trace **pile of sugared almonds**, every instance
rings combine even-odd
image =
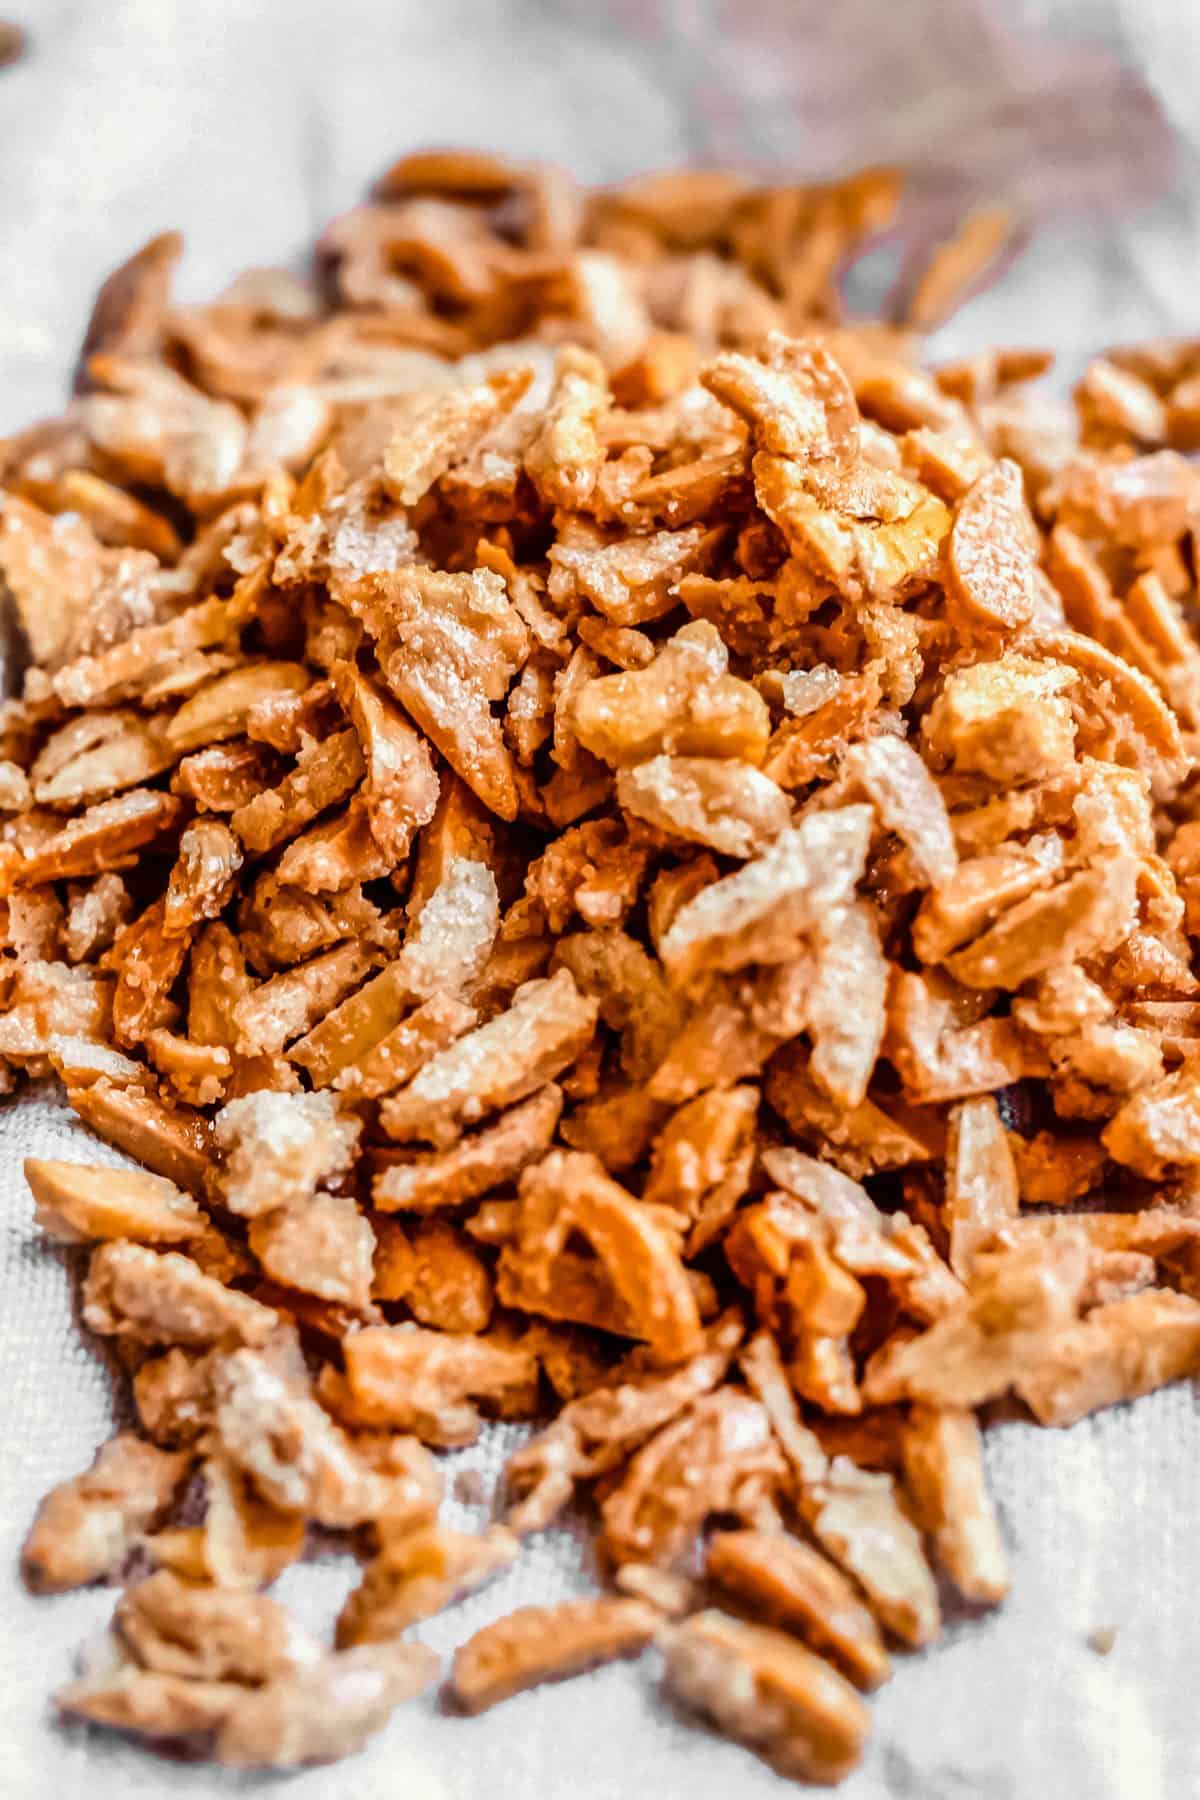
[[[0,566],[29,654],[0,742],[0,1066],[7,1080],[57,1073],[78,1116],[142,1168],[29,1162],[37,1222],[55,1239],[88,1247],[82,1319],[128,1366],[138,1421],[45,1500],[26,1542],[27,1579],[46,1592],[122,1575],[110,1657],[59,1693],[63,1711],[155,1740],[193,1739],[227,1764],[285,1766],[351,1753],[439,1674],[435,1656],[404,1633],[513,1564],[523,1541],[587,1498],[609,1594],[503,1616],[459,1647],[447,1684],[464,1709],[654,1645],[675,1693],[792,1774],[831,1782],[855,1765],[870,1725],[861,1695],[940,1630],[936,1567],[972,1603],[1000,1602],[1010,1579],[984,1480],[978,1410],[1000,1401],[1057,1426],[1200,1369],[1199,650],[1195,638],[1200,342],[1115,352],[1088,370],[1071,417],[1030,387],[1050,358],[1011,350],[927,371],[919,342],[1001,242],[993,213],[935,252],[893,325],[841,320],[838,272],[893,211],[892,175],[767,190],[723,172],[679,173],[588,196],[557,173],[468,152],[405,157],[319,244],[314,283],[256,269],[205,309],[170,304],[174,236],[149,243],[101,290],[68,412],[0,445]],[[489,1417],[535,1421],[508,1468],[504,1518],[476,1534],[439,1524],[439,1449],[472,1443]],[[364,1562],[326,1646],[266,1592],[314,1525]]]

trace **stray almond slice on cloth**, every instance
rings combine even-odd
[[[1200,1369],[1200,1305],[1185,1295],[1157,1288],[1148,1289],[1094,1308],[1084,1319],[1061,1332],[1015,1381],[1016,1390],[1042,1425],[1068,1425],[1103,1407],[1143,1395]]]
[[[166,1510],[192,1463],[191,1453],[163,1451],[125,1431],[102,1446],[89,1469],[54,1488],[43,1500],[23,1547],[22,1565],[27,1583],[35,1592],[57,1592],[81,1586],[112,1573],[135,1546],[141,1534],[155,1524]]]
[[[57,1691],[54,1702],[61,1713],[94,1724],[104,1725],[148,1739],[178,1740],[211,1735],[246,1691],[239,1683],[228,1681],[206,1681],[140,1668],[134,1663],[124,1663],[109,1671],[81,1677]]]
[[[561,1602],[556,1606],[528,1606],[506,1615],[477,1632],[456,1650],[449,1689],[462,1710],[477,1714],[540,1682],[571,1677],[599,1664],[640,1653],[656,1636],[662,1623],[660,1614],[640,1601],[622,1597],[599,1597]]]
[[[685,1703],[709,1717],[725,1732],[757,1749],[784,1774],[822,1783],[840,1782],[859,1761],[869,1728],[869,1714],[853,1687],[835,1669],[784,1632],[765,1626],[746,1624],[711,1609],[668,1628],[661,1636],[668,1688]]]
[[[437,1679],[438,1657],[424,1646],[413,1644],[369,1645],[328,1654],[311,1666],[279,1677],[244,1695],[222,1722],[216,1746],[217,1761],[232,1767],[286,1769],[336,1760],[359,1750],[386,1725],[397,1706],[423,1692]]]
[[[717,1532],[710,1538],[705,1565],[707,1576],[751,1609],[755,1618],[799,1635],[843,1670],[856,1685],[871,1690],[889,1677],[892,1667],[875,1622],[846,1577],[817,1550],[787,1533],[742,1530]]]
[[[25,1160],[24,1171],[34,1198],[36,1222],[54,1239],[68,1244],[122,1238],[146,1244],[187,1242],[203,1233],[209,1221],[193,1200],[169,1181],[144,1171],[49,1161],[30,1157]]]
[[[339,1648],[394,1639],[410,1625],[437,1614],[509,1568],[517,1558],[519,1542],[505,1527],[494,1525],[475,1535],[433,1524],[403,1536],[386,1546],[366,1568],[360,1583],[348,1597],[339,1616],[336,1635]]]
[[[974,1414],[968,1410],[912,1407],[902,1437],[905,1477],[916,1504],[918,1520],[933,1543],[936,1554],[966,1600],[993,1605],[1004,1598],[1010,1585],[1007,1563],[985,1482],[980,1434]]]

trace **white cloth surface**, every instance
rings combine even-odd
[[[245,264],[289,259],[404,146],[463,141],[554,157],[599,180],[690,158],[810,172],[893,155],[918,171],[918,197],[933,221],[971,195],[1016,194],[1042,228],[1001,289],[976,299],[938,341],[947,354],[993,341],[1057,343],[1072,355],[1122,336],[1194,327],[1198,209],[1188,128],[1200,32],[1194,0],[959,0],[840,0],[434,0],[340,0],[104,0],[11,1],[33,38],[28,60],[0,74],[0,430],[58,407],[95,286],[108,268],[153,231],[178,224],[189,236],[184,293],[209,294]],[[937,1648],[897,1660],[893,1681],[872,1701],[876,1730],[864,1767],[841,1790],[848,1800],[1145,1800],[1200,1795],[1197,1719],[1200,1433],[1193,1388],[1184,1385],[1058,1434],[1007,1423],[988,1434],[988,1465],[1016,1575],[1010,1602],[984,1619],[955,1614]],[[25,1154],[105,1157],[54,1095],[41,1089],[0,1106],[0,1381],[8,1439],[0,1455],[0,1792],[4,1800],[122,1800],[255,1793],[267,1783],[153,1757],[125,1741],[53,1723],[47,1697],[113,1608],[107,1590],[34,1601],[16,1579],[19,1544],[44,1489],[84,1465],[126,1407],[120,1382],[81,1340],[74,1318],[79,1259],[38,1241],[19,1164]],[[755,1800],[787,1791],[755,1757],[681,1719],[662,1699],[652,1659],[524,1696],[474,1722],[440,1713],[435,1700],[407,1708],[359,1760],[290,1781],[296,1800],[561,1800],[625,1800],[633,1794]],[[587,1532],[580,1527],[535,1538],[509,1576],[424,1629],[441,1651],[502,1610],[587,1589]],[[344,1557],[290,1570],[279,1591],[325,1628],[355,1572]],[[453,1463],[480,1470],[491,1492],[514,1432],[497,1428]],[[1113,1653],[1097,1656],[1087,1635],[1116,1626]],[[450,1502],[450,1520],[481,1522],[484,1511]]]

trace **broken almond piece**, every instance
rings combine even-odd
[[[797,1634],[839,1666],[860,1688],[873,1689],[890,1676],[891,1664],[873,1618],[849,1582],[824,1556],[799,1539],[780,1532],[720,1531],[710,1539],[705,1566],[707,1575],[751,1609],[755,1618]]]
[[[385,1726],[397,1706],[428,1688],[437,1676],[438,1659],[427,1647],[413,1644],[387,1644],[331,1653],[309,1667],[280,1676],[241,1697],[222,1722],[216,1746],[217,1760],[231,1767],[285,1769],[332,1761],[354,1753]]]
[[[905,1476],[916,1503],[918,1520],[932,1541],[938,1557],[966,1600],[993,1605],[1004,1598],[1010,1585],[1006,1559],[985,1482],[980,1434],[973,1412],[917,1406],[911,1409],[902,1439]]]
[[[360,1583],[348,1597],[339,1616],[336,1635],[339,1648],[394,1639],[409,1626],[442,1611],[510,1567],[518,1555],[518,1540],[502,1526],[491,1526],[477,1536],[434,1525],[395,1539],[369,1564]]]
[[[785,1633],[766,1626],[744,1624],[716,1611],[704,1611],[665,1631],[662,1637],[668,1688],[689,1706],[711,1717],[720,1728],[763,1753],[785,1774],[820,1783],[834,1783],[844,1778],[859,1760],[869,1727],[868,1711],[849,1683],[832,1667]]]
[[[173,1244],[193,1239],[205,1231],[208,1221],[198,1205],[171,1182],[145,1171],[91,1166],[26,1158],[23,1170],[34,1198],[36,1222],[59,1242],[83,1243],[101,1239],[129,1239],[142,1244]]]
[[[125,1431],[102,1446],[90,1468],[53,1489],[42,1502],[22,1549],[22,1566],[28,1584],[36,1592],[57,1592],[88,1584],[115,1571],[143,1534],[166,1510],[191,1463],[191,1453],[162,1451]]]
[[[477,1714],[543,1681],[569,1678],[601,1663],[637,1654],[654,1640],[662,1622],[659,1614],[636,1599],[603,1597],[561,1602],[557,1606],[521,1608],[482,1628],[455,1652],[450,1689],[460,1708]]]

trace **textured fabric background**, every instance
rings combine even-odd
[[[1188,136],[1200,53],[1200,8],[1184,0],[708,0],[339,0],[45,0],[11,6],[34,35],[29,60],[0,75],[0,431],[58,406],[93,291],[106,269],[154,230],[177,224],[188,232],[185,293],[206,295],[246,263],[288,259],[403,146],[459,140],[555,157],[600,180],[689,158],[812,172],[893,156],[916,171],[913,220],[933,229],[969,196],[1016,195],[1039,230],[1001,289],[977,299],[938,341],[946,354],[995,340],[1057,343],[1073,356],[1122,335],[1195,327],[1200,209]],[[1194,1391],[1186,1385],[1056,1435],[1009,1423],[988,1434],[988,1464],[1016,1574],[1013,1598],[985,1620],[953,1614],[940,1646],[898,1661],[894,1680],[873,1701],[877,1732],[864,1768],[842,1791],[848,1800],[1185,1800],[1200,1793],[1197,1718],[1200,1436]],[[7,1438],[0,1456],[0,1795],[5,1800],[134,1800],[264,1793],[268,1784],[159,1760],[121,1741],[52,1723],[46,1697],[71,1671],[76,1648],[112,1613],[109,1591],[32,1601],[14,1575],[21,1537],[45,1487],[84,1465],[123,1409],[121,1386],[80,1340],[75,1322],[76,1259],[37,1242],[19,1164],[24,1154],[104,1156],[51,1092],[36,1092],[0,1106],[0,1387]],[[402,1711],[384,1737],[352,1765],[295,1776],[285,1791],[298,1800],[621,1800],[645,1792],[694,1800],[765,1800],[788,1790],[753,1757],[673,1715],[649,1660],[525,1696],[475,1722],[440,1714],[435,1701]],[[587,1586],[586,1533],[563,1531],[535,1539],[509,1577],[428,1627],[427,1640],[444,1651],[496,1612]],[[280,1589],[314,1625],[327,1625],[354,1575],[348,1558],[293,1569]],[[455,1460],[494,1483],[513,1433],[499,1428]],[[1101,1659],[1086,1640],[1097,1626],[1117,1627],[1115,1650]],[[886,254],[858,279],[864,297],[888,279]],[[450,1520],[481,1522],[484,1511],[450,1503]]]

